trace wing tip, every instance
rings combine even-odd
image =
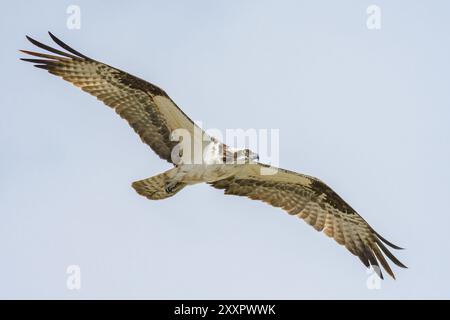
[[[379,233],[372,229],[372,232],[384,243],[390,247],[397,250],[403,250],[406,248],[400,247],[398,246],[389,241],[380,235]]]
[[[36,46],[47,51],[69,58],[74,59],[80,59],[92,60],[92,59],[86,56],[75,50],[66,44],[54,35],[52,32],[48,31],[48,33],[51,38],[58,46],[67,51],[67,52],[62,51],[44,44],[38,41],[27,35],[25,35],[26,39]]]
[[[92,59],[84,55],[78,51],[74,49],[65,43],[48,30],[48,33],[52,40],[58,45],[62,48],[74,55],[84,59],[91,60],[93,60]]]
[[[392,277],[393,280],[397,280],[394,273],[390,273],[392,274],[388,274]]]
[[[58,41],[62,41],[54,35],[51,31],[48,31],[48,35],[50,36],[53,41],[57,43]]]
[[[389,259],[392,262],[397,266],[401,268],[407,269],[408,267],[405,265],[392,254],[389,250],[383,243],[380,238],[375,238],[375,242],[376,244],[381,250]]]

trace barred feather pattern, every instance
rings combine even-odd
[[[162,158],[172,163],[171,152],[178,142],[171,140],[171,132],[180,128],[186,129],[194,133],[195,124],[177,106],[163,90],[156,86],[130,74],[90,58],[73,49],[49,32],[53,41],[66,51],[53,48],[28,37],[27,38],[32,44],[53,54],[43,53],[21,50],[24,53],[38,58],[31,59],[23,58],[21,60],[33,63],[38,68],[46,70],[50,73],[60,77],[99,99],[118,113],[121,117],[125,119],[140,137],[142,141],[148,145]]]
[[[146,144],[150,146],[161,158],[175,164],[172,159],[172,151],[179,142],[171,140],[171,133],[180,128],[188,130],[195,141],[200,141],[204,146],[213,140],[192,122],[161,88],[125,72],[90,58],[73,49],[49,32],[50,37],[62,50],[51,47],[28,37],[29,42],[48,53],[41,53],[24,50],[20,51],[37,58],[22,58],[22,60],[32,63],[37,67],[62,78],[101,100],[125,119]],[[224,190],[226,194],[242,196],[261,201],[283,209],[292,215],[301,218],[318,231],[322,231],[360,259],[365,266],[374,266],[377,273],[382,277],[380,264],[389,275],[396,278],[385,257],[400,267],[406,268],[390,251],[386,246],[396,249],[402,249],[389,242],[376,232],[363,218],[329,187],[318,179],[283,169],[277,169],[276,174],[268,175],[260,173],[269,166],[261,164],[244,164],[236,175],[210,183],[213,187]],[[151,199],[167,198],[183,188],[185,184],[180,184],[173,192],[167,193],[164,189],[160,175],[155,177],[136,182],[132,185],[139,193]]]
[[[318,179],[283,169],[277,169],[277,173],[272,175],[261,175],[261,169],[266,165],[258,164],[249,164],[233,177],[210,183],[213,187],[224,190],[225,194],[243,196],[256,200],[260,200],[275,207],[279,207],[294,216],[301,218],[318,231],[322,231],[360,259],[366,267],[374,266],[374,269],[382,279],[381,265],[388,274],[394,278],[396,278],[385,257],[386,256],[399,267],[406,268],[387,248],[384,244],[396,249],[402,249],[386,240],[374,231],[372,227],[351,207],[329,187]]]

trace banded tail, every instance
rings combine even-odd
[[[188,184],[181,182],[174,182],[170,179],[169,174],[170,170],[155,176],[145,179],[133,182],[132,186],[136,191],[139,194],[151,200],[158,200],[168,198],[174,195],[184,188]]]

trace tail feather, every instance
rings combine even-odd
[[[165,172],[158,175],[145,179],[133,182],[132,186],[136,191],[139,194],[148,198],[148,199],[155,200],[165,199],[174,195],[187,185],[184,183],[180,182],[169,188],[166,187],[170,181],[167,172]]]

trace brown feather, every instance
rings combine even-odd
[[[171,133],[178,129],[184,129],[190,132],[192,137],[197,137],[194,141],[203,144],[202,148],[208,142],[202,130],[198,128],[168,96],[162,89],[137,77],[87,57],[69,46],[53,35],[49,33],[54,42],[69,53],[53,48],[27,36],[28,40],[36,46],[57,55],[21,50],[23,53],[44,59],[21,59],[35,64],[36,67],[46,70],[50,73],[61,77],[65,80],[70,82],[84,91],[96,97],[115,110],[121,117],[125,119],[140,137],[143,142],[147,144],[162,158],[172,163],[171,154],[173,148],[178,145],[178,141],[171,141]]]
[[[357,256],[366,267],[373,266],[378,275],[383,278],[380,265],[384,268],[389,275],[395,278],[393,273],[383,253],[393,262],[400,267],[405,267],[381,242],[387,242],[377,234],[364,219],[330,188],[322,182],[314,178],[283,169],[278,169],[275,175],[260,175],[261,169],[266,165],[258,164],[249,164],[235,176],[211,183],[213,187],[225,190],[225,194],[244,196],[262,201],[285,210],[290,213],[294,213],[318,230],[322,230],[327,236],[332,237],[340,244],[345,246],[351,253]]]

